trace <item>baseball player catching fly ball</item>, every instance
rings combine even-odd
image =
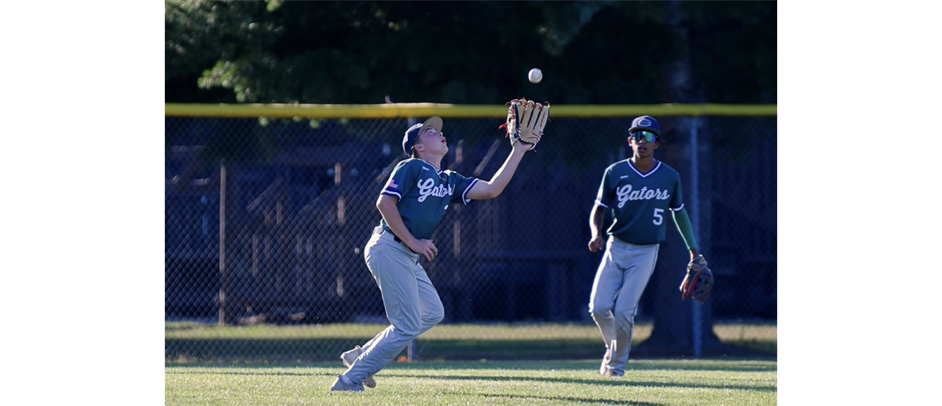
[[[590,298],[589,310],[601,333],[606,349],[599,372],[605,377],[622,377],[629,358],[634,320],[640,298],[654,270],[660,244],[665,240],[666,211],[670,211],[690,253],[691,263],[697,271],[704,270],[703,285],[713,280],[706,281],[706,262],[699,253],[689,217],[684,208],[680,177],[674,169],[653,157],[654,152],[661,144],[660,126],[656,120],[648,115],[634,118],[629,129],[628,141],[633,151],[633,157],[612,164],[605,170],[589,221],[592,235],[587,248],[596,253],[604,247],[605,253],[596,273]],[[682,298],[691,296],[702,302],[710,292],[693,294],[694,281],[700,274],[691,275],[692,266],[688,265],[688,275],[681,286]],[[610,209],[613,220],[605,238],[602,233],[603,216]]]
[[[403,151],[412,157],[398,163],[375,203],[382,217],[366,245],[364,253],[367,266],[381,291],[384,307],[390,326],[365,343],[342,354],[341,359],[348,369],[336,379],[329,390],[363,392],[365,387],[376,388],[374,376],[399,354],[417,337],[432,328],[444,318],[444,310],[439,295],[419,261],[423,258],[427,261],[435,260],[439,250],[431,238],[449,205],[456,203],[470,204],[473,200],[493,199],[501,194],[514,174],[525,153],[533,148],[540,139],[549,114],[549,107],[523,99],[509,102],[507,126],[507,135],[512,145],[512,152],[490,181],[466,177],[454,171],[441,169],[441,163],[449,148],[442,129],[443,123],[440,117],[434,116],[407,129],[402,140]]]

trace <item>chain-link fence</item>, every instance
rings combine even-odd
[[[165,274],[166,354],[168,360],[333,360],[342,350],[363,343],[387,325],[380,293],[363,260],[363,248],[381,217],[374,205],[395,164],[406,157],[401,148],[402,134],[414,119],[287,119],[166,117]],[[589,217],[604,168],[631,155],[625,136],[632,117],[607,118],[554,118],[536,152],[527,154],[504,193],[496,199],[451,206],[433,237],[440,254],[433,262],[421,261],[445,304],[445,321],[420,339],[413,355],[427,358],[456,356],[463,340],[490,332],[498,342],[539,340],[573,344],[565,348],[548,347],[543,357],[567,358],[584,354],[574,350],[588,344],[592,358],[605,349],[587,309],[591,285],[602,254],[588,252]],[[717,277],[717,287],[709,301],[690,316],[690,300],[681,304],[677,288],[689,256],[672,221],[654,274],[639,307],[636,341],[643,341],[656,327],[694,318],[722,341],[772,341],[774,350],[776,311],[776,119],[772,117],[658,117],[666,141],[654,155],[681,173],[684,196],[699,243]],[[444,130],[450,149],[441,166],[469,176],[490,180],[512,149],[499,128],[504,119],[444,118]],[[542,357],[517,351],[512,357]],[[471,349],[466,358],[485,358]],[[225,330],[217,325],[244,326]]]

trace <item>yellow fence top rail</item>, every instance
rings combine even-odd
[[[507,107],[502,105],[464,105],[429,103],[402,103],[365,105],[297,104],[184,104],[166,103],[164,116],[239,118],[252,118],[256,117],[279,118],[413,118],[437,115],[446,118],[500,118],[506,115]],[[664,116],[758,116],[773,117],[777,116],[777,105],[684,104],[657,104],[653,105],[551,105],[551,118],[624,117],[632,117],[641,115]]]

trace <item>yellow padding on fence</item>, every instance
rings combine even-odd
[[[403,118],[425,117],[436,115],[446,118],[491,118],[500,117],[506,114],[506,105],[463,105],[428,103],[402,103],[363,105],[340,104],[334,105],[312,104],[184,104],[166,103],[165,108],[165,116],[240,118],[264,117],[271,118]],[[667,116],[777,116],[777,105],[682,104],[659,104],[655,105],[551,105],[551,118],[620,117],[632,117],[640,115]]]

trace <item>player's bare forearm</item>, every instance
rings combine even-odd
[[[593,207],[593,210],[590,216],[590,220],[589,222],[591,234],[593,237],[602,235],[602,226],[604,215],[604,208],[597,204]]]
[[[387,224],[394,234],[414,252],[423,256],[430,262],[436,257],[438,252],[432,240],[416,239],[406,227],[397,207],[397,198],[386,195],[381,195],[378,200],[376,205]]]
[[[467,198],[473,200],[485,200],[495,198],[501,194],[513,176],[523,156],[526,152],[526,147],[518,147],[519,143],[514,146],[511,153],[490,181],[484,182],[480,181],[476,183],[468,193]]]
[[[591,214],[589,223],[591,232],[591,238],[589,243],[589,247],[590,252],[596,252],[602,249],[604,245],[604,238],[602,234],[602,225],[604,217],[604,208],[597,204],[593,208],[593,210]]]

